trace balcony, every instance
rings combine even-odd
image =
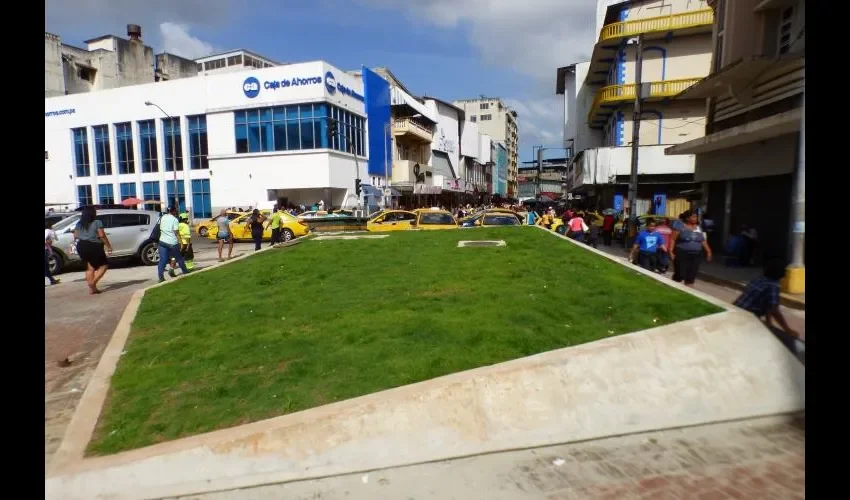
[[[617,52],[629,38],[642,34],[645,40],[664,39],[672,40],[674,36],[680,36],[712,32],[714,17],[714,10],[709,8],[663,16],[639,19],[608,24],[601,29],[598,41],[594,47],[587,79],[588,84],[596,85],[604,83],[610,67],[615,61]]]
[[[602,128],[610,115],[623,103],[633,103],[636,96],[636,83],[620,85],[612,85],[601,88],[597,92],[588,117],[588,122],[591,128]],[[702,80],[701,78],[689,78],[691,79],[668,80],[650,83],[650,93],[643,102],[650,102],[673,97]]]
[[[394,119],[392,130],[395,137],[404,137],[416,140],[417,141],[430,143],[432,140],[433,132],[433,128],[422,125],[408,118]]]

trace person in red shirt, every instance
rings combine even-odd
[[[659,245],[657,259],[658,271],[662,273],[666,273],[669,267],[669,248],[672,231],[669,220],[666,218],[662,219],[655,231],[662,239],[661,245]]]
[[[608,214],[604,216],[602,228],[603,239],[605,246],[611,246],[614,227],[615,223],[615,219],[612,214]]]

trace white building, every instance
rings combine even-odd
[[[363,81],[321,61],[228,72],[45,99],[45,202],[110,203],[131,197],[172,202],[176,193],[182,208],[189,210],[195,218],[208,217],[221,207],[269,205],[275,201],[311,204],[323,199],[328,206],[356,207],[355,178],[367,179],[366,101]],[[335,136],[328,137],[332,122],[338,124]],[[176,184],[172,163],[177,164]]]
[[[467,119],[473,123],[477,123],[480,131],[489,136],[494,140],[502,142],[506,145],[508,155],[507,176],[508,180],[507,189],[507,195],[515,198],[517,191],[517,172],[519,163],[518,132],[517,115],[516,111],[509,108],[500,98],[482,96],[478,98],[453,101],[455,105],[462,109]]]

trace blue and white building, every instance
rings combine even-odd
[[[389,126],[389,85],[364,67],[361,77],[353,76],[323,61],[316,61],[178,79],[45,99],[45,202],[72,205],[118,203],[125,198],[170,201],[177,197],[182,209],[188,209],[195,218],[209,217],[221,207],[268,206],[275,202],[311,204],[323,199],[328,206],[356,207],[364,202],[355,193],[355,179],[370,179],[370,174],[391,175],[392,157],[383,158]]]

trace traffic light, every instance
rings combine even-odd
[[[360,196],[361,192],[361,179],[357,178],[355,180],[355,192],[357,196]]]
[[[329,118],[328,131],[328,147],[333,149],[333,138],[337,135],[338,125],[337,121],[333,118]]]

